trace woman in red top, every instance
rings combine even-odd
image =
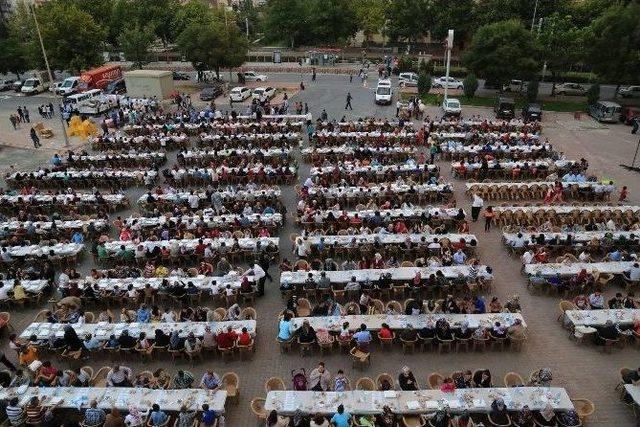
[[[383,323],[381,328],[378,334],[379,338],[385,339],[389,339],[393,337],[393,331],[390,329],[388,324],[384,323]]]
[[[251,342],[251,337],[249,333],[248,332],[246,327],[243,327],[241,333],[238,337],[237,343],[244,346],[249,345]]]

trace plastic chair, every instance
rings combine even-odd
[[[357,380],[355,388],[356,390],[369,391],[376,391],[377,389],[376,384],[373,379],[372,379],[368,377],[362,377]]]

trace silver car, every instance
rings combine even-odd
[[[626,98],[640,98],[640,86],[638,85],[633,85],[631,86],[623,87],[619,89],[618,93],[621,97]]]
[[[587,91],[582,85],[575,83],[564,83],[556,86],[556,94],[561,95],[565,95],[584,96]]]

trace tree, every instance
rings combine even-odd
[[[444,40],[447,36],[449,29],[455,29],[455,34],[454,43],[458,46],[462,46],[469,39],[473,25],[473,20],[469,18],[473,14],[474,0],[458,0],[454,1],[446,0],[431,0],[431,13],[433,16],[433,23],[430,31],[432,39],[436,41]]]
[[[553,84],[551,94],[555,95],[555,87],[558,74],[568,70],[573,65],[579,61],[583,55],[583,31],[578,28],[573,24],[571,16],[562,16],[557,13],[545,18],[537,39],[541,49],[541,56],[547,64],[550,71]]]
[[[385,25],[388,3],[384,0],[356,0],[354,6],[359,28],[363,31],[366,41],[370,42],[374,34],[382,32]]]
[[[265,13],[265,32],[272,41],[281,42],[285,42],[293,47],[303,42],[309,38],[309,25],[310,19],[309,12],[309,8],[305,0],[270,0]]]
[[[464,92],[465,97],[470,98],[474,97],[479,85],[478,81],[476,77],[473,73],[469,73],[466,77],[463,82]]]
[[[44,44],[47,51],[51,67],[58,69],[69,69],[77,72],[98,65],[102,63],[101,51],[105,37],[105,32],[93,19],[91,15],[81,10],[74,4],[68,4],[63,1],[54,1],[45,3],[36,9],[38,19]]]
[[[526,96],[527,100],[527,101],[532,103],[537,101],[539,90],[539,83],[537,79],[532,79],[527,86]]]
[[[351,0],[306,0],[310,5],[310,29],[314,43],[325,44],[334,44],[353,36],[357,30],[357,20],[356,13]]]
[[[428,94],[431,88],[432,83],[432,79],[431,76],[425,73],[420,73],[418,77],[418,93],[422,96],[424,96]]]
[[[501,85],[512,79],[526,79],[532,77],[538,68],[537,55],[537,48],[531,33],[518,20],[509,20],[483,26],[475,34],[468,52],[464,55],[463,60],[467,67],[473,71],[476,75]]]
[[[119,45],[124,53],[128,61],[133,61],[135,67],[141,68],[147,61],[147,56],[148,50],[155,37],[152,27],[141,28],[137,25],[126,27],[118,39]]]
[[[387,16],[388,24],[386,30],[391,40],[405,40],[413,42],[427,35],[429,30],[433,24],[433,16],[430,12],[430,4],[429,0],[394,0],[389,3],[387,10]]]
[[[612,6],[600,17],[594,21],[586,30],[584,40],[586,48],[585,61],[591,65],[602,81],[618,84],[636,83],[640,72],[640,4],[633,2],[625,6]]]
[[[587,91],[587,95],[586,93],[588,105],[592,105],[596,103],[599,99],[600,95],[600,84],[598,83],[593,83]]]

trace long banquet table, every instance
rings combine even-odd
[[[417,207],[413,208],[398,209],[362,210],[355,211],[329,210],[320,211],[325,220],[330,212],[337,219],[345,212],[350,219],[356,216],[364,220],[373,218],[378,212],[383,220],[394,220],[402,218],[415,218],[424,215],[440,216],[449,219],[454,218],[459,212],[460,208],[426,207]]]
[[[452,242],[458,242],[463,239],[467,242],[478,241],[475,235],[469,234],[455,234],[369,234],[347,235],[313,235],[307,237],[307,242],[312,245],[318,245],[322,240],[324,244],[329,245],[349,246],[354,243],[358,245],[373,244],[377,242],[388,245],[395,244],[401,244],[405,242],[409,239],[413,243],[432,243],[434,239],[438,240],[447,239]]]
[[[177,242],[180,246],[184,246],[189,251],[194,250],[201,240],[206,245],[211,244],[213,248],[218,249],[223,243],[230,249],[235,242],[235,238],[218,238],[214,239],[208,238],[203,239],[186,239],[159,240],[155,241],[149,240],[136,243],[135,241],[113,241],[105,243],[105,249],[112,255],[118,252],[122,246],[129,250],[134,250],[141,245],[146,249],[152,249],[155,247],[163,247],[170,248],[173,242]],[[258,242],[265,248],[271,243],[278,247],[279,243],[279,238],[275,237],[264,238],[241,238],[237,239],[239,245],[241,249],[250,250],[255,249]]]
[[[564,312],[565,320],[566,321],[574,326],[598,327],[604,326],[607,321],[610,320],[615,324],[632,325],[635,319],[640,317],[640,309],[604,309],[602,310],[568,310]]]
[[[52,406],[56,405],[60,408],[75,409],[88,407],[92,400],[96,400],[99,408],[108,410],[114,407],[126,412],[132,405],[138,407],[142,413],[151,408],[153,404],[157,403],[163,411],[178,412],[184,404],[191,410],[199,410],[205,402],[211,409],[217,412],[224,412],[227,395],[226,390],[218,390],[214,392],[202,389],[175,389],[167,390],[143,388],[130,388],[116,387],[112,388],[92,387],[29,387],[23,391],[19,388],[6,388],[0,389],[0,399],[7,400],[14,396],[19,398],[19,406],[25,407],[33,396],[37,396],[45,406]]]
[[[452,186],[450,183],[444,184],[415,184],[411,185],[405,184],[401,185],[394,183],[388,183],[369,186],[349,186],[343,187],[339,186],[325,187],[313,187],[309,188],[308,193],[310,196],[319,195],[326,197],[361,197],[366,196],[375,197],[384,195],[388,190],[393,195],[414,191],[418,194],[424,194],[434,192],[443,192],[445,191],[452,192]]]
[[[28,280],[10,279],[5,280],[0,280],[4,288],[8,291],[12,291],[14,287],[16,280],[24,287],[25,291],[29,293],[36,294],[42,291],[48,285],[48,281],[43,279],[35,280]]]
[[[156,329],[160,329],[168,334],[172,331],[178,331],[181,337],[187,337],[192,331],[196,337],[203,337],[206,325],[210,327],[212,332],[226,330],[229,325],[238,335],[244,326],[253,337],[256,333],[257,325],[256,320],[239,320],[235,321],[207,322],[171,322],[149,323],[111,323],[103,322],[80,325],[76,324],[33,322],[19,336],[23,339],[28,339],[35,334],[38,340],[48,340],[52,338],[64,338],[64,328],[69,325],[73,327],[79,337],[89,334],[101,341],[107,341],[112,334],[119,337],[126,329],[131,337],[137,337],[143,331],[149,339],[154,337]]]
[[[322,329],[339,332],[345,322],[349,323],[350,330],[357,330],[361,324],[365,324],[369,330],[377,331],[381,329],[383,323],[388,324],[390,329],[401,330],[412,328],[412,329],[433,328],[438,320],[443,319],[447,321],[453,329],[467,320],[469,328],[476,329],[480,327],[489,328],[498,322],[507,327],[513,325],[516,319],[520,320],[526,328],[526,324],[520,313],[511,313],[503,312],[501,313],[469,314],[443,314],[399,315],[382,314],[372,315],[319,316],[313,317],[297,317],[292,319],[293,324],[296,329],[301,327],[304,321],[308,321],[315,330]]]
[[[263,198],[277,198],[281,196],[281,191],[279,187],[272,187],[268,189],[257,189],[252,191],[246,190],[224,190],[213,192],[218,194],[222,200],[242,200],[251,201]],[[191,193],[189,192],[178,191],[178,192],[159,194],[152,194],[153,200],[161,200],[176,203],[180,203],[187,202]],[[201,201],[209,201],[209,197],[204,191],[200,192],[194,192],[194,194],[198,196]],[[143,194],[138,200],[138,204],[146,204],[148,200],[148,194]]]
[[[555,186],[555,182],[551,181],[534,181],[530,182],[493,182],[471,183],[467,183],[466,186],[468,192],[484,187],[495,188],[506,187],[510,189],[515,188],[519,189],[524,188],[531,188],[532,186],[545,187],[551,187]],[[608,184],[602,184],[598,182],[593,182],[589,181],[585,182],[575,182],[561,181],[565,189],[569,186],[576,185],[580,188],[591,188],[594,190],[605,190],[608,186]]]
[[[333,392],[297,391],[270,391],[267,395],[265,406],[267,412],[275,409],[278,413],[291,414],[299,409],[304,413],[332,414],[336,412],[338,405],[344,405],[345,411],[354,414],[379,414],[387,404],[395,414],[414,414],[432,412],[447,408],[456,413],[467,411],[477,413],[486,413],[491,411],[491,404],[497,398],[502,398],[509,410],[517,411],[527,404],[532,411],[543,410],[549,403],[555,410],[562,411],[574,410],[574,406],[565,388],[549,387],[517,387],[515,388],[481,388],[459,389],[452,393],[446,393],[439,390],[393,391],[355,391]]]
[[[137,277],[121,278],[107,278],[95,280],[89,277],[83,280],[77,282],[79,286],[98,284],[99,289],[109,291],[115,290],[116,286],[121,290],[126,290],[130,284],[136,289],[144,289],[147,284],[152,288],[157,290],[161,288],[164,281],[172,285],[177,282],[184,284],[191,283],[197,288],[211,294],[219,292],[228,285],[235,289],[239,289],[241,285],[241,277],[236,274],[229,274],[225,276],[205,276],[201,275],[193,277],[181,277],[175,276],[152,278]],[[250,282],[253,282],[253,276],[247,276]]]
[[[556,263],[534,264],[526,264],[524,268],[525,275],[540,275],[544,277],[550,277],[558,274],[561,276],[572,276],[578,274],[583,268],[589,273],[596,271],[600,273],[621,274],[630,270],[635,262],[623,261],[617,262],[607,262],[585,263],[578,262],[576,263]]]
[[[532,213],[540,211],[547,212],[553,211],[557,214],[570,214],[574,211],[586,212],[603,211],[610,211],[612,212],[618,210],[622,212],[630,211],[634,213],[640,211],[640,206],[627,206],[605,205],[594,205],[590,206],[572,205],[559,205],[555,206],[495,206],[493,209],[495,213],[521,211],[525,213]]]
[[[224,226],[234,225],[243,218],[249,221],[248,227],[255,226],[261,223],[271,226],[278,226],[282,225],[282,215],[278,213],[273,214],[252,214],[244,215],[238,214],[216,215],[210,215],[206,214],[199,216],[193,215],[189,215],[178,217],[169,217],[164,216],[154,217],[128,217],[125,221],[126,226],[132,226],[136,225],[143,228],[152,227],[158,227],[169,224],[171,222],[175,224],[179,221],[184,224],[198,223],[201,221],[209,228]]]
[[[55,220],[55,225],[57,229],[64,230],[81,230],[86,228],[89,224],[93,224],[94,228],[99,231],[108,228],[107,220],[97,219],[93,219],[89,220]],[[52,221],[24,221],[11,220],[4,222],[0,222],[0,229],[16,230],[20,228],[26,228],[32,225],[36,228],[36,233],[44,231],[48,231],[52,229]]]
[[[626,238],[629,241],[640,238],[640,231],[584,231],[582,232],[525,232],[521,233],[525,241],[525,245],[530,244],[540,235],[544,235],[545,241],[547,244],[556,237],[560,243],[566,242],[568,236],[571,235],[573,244],[579,243],[583,244],[593,240],[594,239],[600,240],[609,235],[612,239],[616,240],[622,237]],[[503,233],[503,242],[509,245],[513,244],[518,238],[518,233]]]
[[[325,271],[326,277],[333,283],[348,283],[353,276],[357,282],[377,281],[382,274],[391,274],[391,281],[411,281],[419,271],[423,280],[427,279],[432,274],[441,271],[446,278],[453,279],[461,276],[469,278],[470,270],[470,266],[466,265],[459,266],[437,267],[402,267],[383,269],[367,269],[335,271]],[[310,273],[316,281],[320,276],[320,271],[298,271],[294,272],[281,272],[281,282],[292,284],[304,284]],[[478,266],[478,276],[489,279],[493,277],[487,270],[487,266]]]

